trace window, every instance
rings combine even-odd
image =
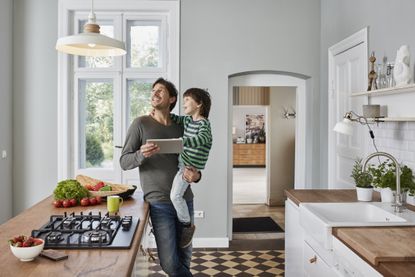
[[[58,174],[59,179],[72,178],[78,174],[88,175],[100,179],[121,183],[139,183],[137,171],[123,173],[118,162],[122,150],[118,147],[123,145],[126,133],[131,123],[137,116],[148,115],[152,109],[150,104],[151,86],[157,78],[164,77],[178,85],[178,59],[179,1],[140,1],[110,0],[103,3],[96,3],[95,11],[100,33],[126,42],[127,54],[122,57],[82,57],[59,54],[59,88],[64,92],[59,99],[59,113],[61,117],[59,124],[59,139],[62,149],[59,153],[59,168],[64,167]],[[60,30],[59,36],[68,35],[74,31],[83,32],[83,26],[87,21],[89,4],[67,0],[61,0],[64,5],[60,6],[64,28]]]

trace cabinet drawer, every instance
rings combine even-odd
[[[304,254],[303,263],[305,276],[316,277],[323,277],[328,276],[326,277],[336,276],[336,274],[324,261],[311,247],[308,243],[304,241]]]

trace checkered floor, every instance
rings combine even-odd
[[[195,249],[192,256],[191,271],[195,277],[210,276],[259,276],[263,277],[270,276],[284,276],[284,250],[267,250],[245,251],[200,251]],[[154,250],[150,252],[155,256],[155,261],[151,261],[148,254],[145,256],[139,252],[135,265],[133,275],[135,277],[152,276],[150,277],[166,276],[163,272],[159,264],[157,257],[157,252]]]

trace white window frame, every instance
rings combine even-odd
[[[75,103],[74,95],[77,88],[74,81],[75,69],[79,73],[83,70],[75,67],[76,56],[69,55],[58,52],[58,166],[58,180],[73,178],[75,166],[72,161],[79,162],[76,160],[72,135],[79,132],[75,128],[73,111]],[[111,15],[114,12],[121,12],[131,14],[144,11],[153,14],[167,14],[166,21],[168,33],[166,45],[169,54],[165,57],[166,67],[166,72],[155,72],[159,76],[164,77],[171,81],[179,88],[179,61],[180,5],[180,0],[153,1],[149,0],[108,0],[106,1],[95,1],[95,9],[98,20],[101,13],[105,19],[105,14]],[[58,9],[58,37],[62,37],[67,36],[73,33],[75,16],[75,11],[88,13],[90,9],[90,2],[83,0],[59,0]],[[126,86],[126,79],[138,79],[150,77],[142,74],[138,75],[136,70],[129,70],[124,72],[122,79],[117,85],[114,78],[114,90],[116,85]],[[101,71],[116,71],[115,66],[108,69],[96,69],[97,73]],[[121,98],[116,101],[121,101],[124,109],[126,104],[122,96],[118,96]],[[114,135],[114,144],[122,142],[116,140]],[[122,66],[125,66],[125,58],[123,58]],[[109,75],[103,74],[102,79]],[[120,137],[125,136],[119,131]],[[121,117],[126,117],[125,111]],[[86,78],[83,74],[79,78]],[[119,71],[120,76],[123,72]],[[124,20],[123,27],[126,21]]]
[[[167,35],[166,31],[168,26],[167,21],[168,14],[148,15],[138,15],[134,13],[124,13],[123,23],[124,37],[127,38],[127,21],[144,21],[142,22],[161,21],[160,28],[160,41],[159,43],[161,47],[160,52],[161,66],[156,68],[141,68],[127,67],[127,62],[128,54],[123,57],[124,73],[131,72],[152,72],[162,74],[168,71],[167,69],[168,67]],[[166,57],[163,55],[166,54]]]

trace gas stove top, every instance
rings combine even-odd
[[[101,215],[101,212],[94,214],[90,212],[86,214],[82,213],[78,214],[65,212],[63,215],[52,215],[49,221],[38,230],[32,230],[32,236],[44,239],[45,243],[45,249],[80,249],[103,248],[111,248],[126,249],[130,248],[138,225],[140,221],[138,217],[128,216],[121,217],[117,215],[114,216],[109,214]]]

